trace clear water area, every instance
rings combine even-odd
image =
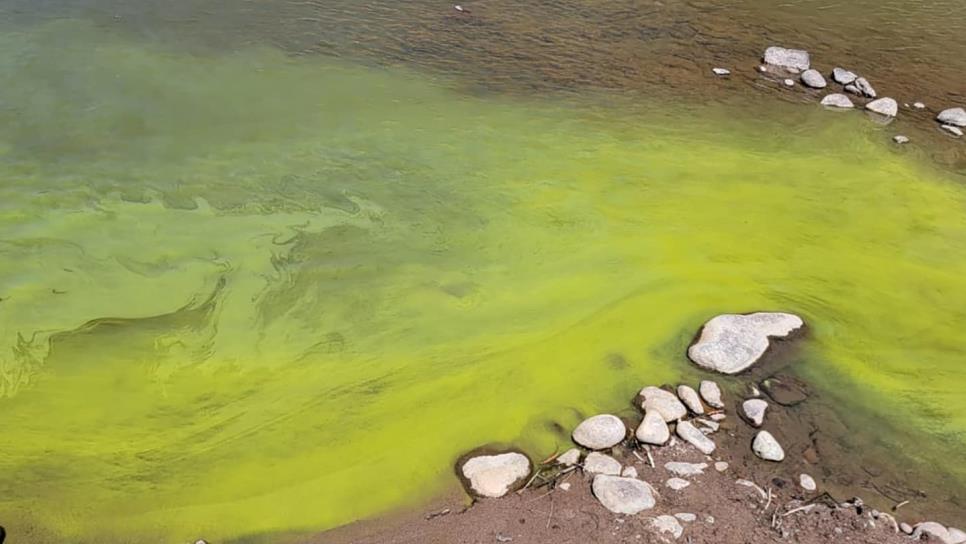
[[[266,47],[203,55],[113,35],[95,24],[64,20],[0,33],[0,227],[0,430],[0,523],[25,543],[224,540],[277,542],[277,535],[319,530],[415,502],[453,486],[451,463],[459,453],[486,442],[513,442],[539,457],[567,444],[552,422],[569,429],[582,414],[623,408],[641,385],[698,378],[682,354],[693,332],[713,313],[774,308],[802,313],[814,329],[799,366],[844,419],[858,423],[847,438],[857,444],[884,444],[956,490],[966,479],[960,453],[966,445],[966,345],[960,333],[966,318],[966,193],[961,172],[941,171],[883,145],[882,129],[862,118],[762,102],[750,110],[587,93],[564,100],[508,94],[467,95],[452,81],[402,69],[377,69],[315,56],[298,60]],[[946,506],[961,511],[962,497],[948,490]]]

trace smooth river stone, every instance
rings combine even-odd
[[[800,476],[800,486],[807,491],[814,491],[817,489],[817,485],[814,479],[810,475],[802,473]]]
[[[597,452],[590,452],[584,460],[583,469],[586,473],[592,474],[617,475],[621,474],[622,466],[619,461],[608,455]]]
[[[750,399],[743,402],[742,407],[743,414],[748,421],[755,427],[760,427],[764,420],[766,410],[768,406],[767,402],[761,399]]]
[[[951,125],[941,125],[942,129],[954,135],[955,136],[960,137],[964,135],[963,130],[958,127]]]
[[[679,385],[677,388],[677,395],[686,407],[694,414],[704,414],[704,408],[698,394],[692,387],[685,385]]]
[[[853,83],[857,78],[856,74],[848,70],[838,67],[833,69],[832,75],[832,79],[836,82],[842,85],[848,85]]]
[[[675,421],[684,417],[687,415],[687,410],[675,394],[653,386],[649,386],[642,389],[639,394],[644,400],[642,406],[645,412],[655,411],[661,415],[666,422]]]
[[[670,439],[670,431],[667,424],[662,416],[656,410],[652,410],[646,412],[642,421],[635,433],[635,436],[640,442],[655,445],[663,445]]]
[[[770,338],[783,338],[803,327],[804,323],[800,317],[789,313],[767,312],[760,312],[746,315],[738,314],[725,314],[714,317],[705,324],[697,341],[688,348],[688,356],[693,362],[704,368],[727,374],[736,374],[750,367],[760,360],[770,346]]]
[[[774,437],[767,431],[759,431],[753,442],[752,449],[757,456],[765,460],[779,462],[783,460],[785,456],[784,450]]]
[[[725,407],[722,399],[722,394],[720,388],[715,381],[708,380],[702,380],[699,387],[700,394],[706,403],[714,408],[721,409]]]
[[[853,84],[861,93],[863,95],[867,97],[874,98],[878,95],[867,79],[863,77],[858,77]]]
[[[531,464],[529,458],[520,453],[513,452],[503,454],[478,456],[471,458],[465,462],[461,468],[461,472],[470,484],[470,491],[480,496],[485,497],[497,498],[505,495],[513,485],[523,480],[530,474]]]
[[[679,421],[676,428],[676,432],[679,437],[694,446],[705,455],[709,455],[715,451],[716,447],[715,443],[688,421]]]
[[[604,507],[613,513],[631,515],[654,507],[655,501],[650,485],[638,479],[606,475],[597,475],[594,479],[592,485],[593,494]]]
[[[576,443],[589,449],[595,450],[608,449],[620,443],[626,436],[627,431],[623,422],[616,416],[609,414],[596,415],[581,422],[573,432],[572,437]]]
[[[938,114],[937,119],[940,122],[949,125],[962,127],[966,127],[966,110],[960,106],[956,108],[951,108],[944,110]]]
[[[890,117],[895,117],[898,112],[898,103],[893,99],[888,97],[884,97],[872,101],[864,105],[866,109],[873,112]]]
[[[818,70],[808,69],[803,72],[800,77],[802,82],[809,87],[819,89],[824,88],[828,85],[825,79]]]
[[[843,108],[844,109],[854,108],[854,104],[846,95],[838,93],[834,93],[826,96],[821,100],[821,105],[829,107]]]
[[[804,71],[810,69],[810,59],[807,51],[773,46],[767,48],[763,57],[766,64],[794,70]]]
[[[579,463],[580,459],[580,451],[576,448],[571,448],[556,458],[556,462],[561,465],[568,467],[573,466]]]

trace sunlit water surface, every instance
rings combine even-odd
[[[881,421],[869,434],[919,461],[937,463],[953,482],[966,482],[966,467],[953,461],[966,445],[966,342],[961,334],[966,318],[966,192],[956,172],[941,172],[885,146],[882,129],[855,116],[761,104],[753,111],[592,95],[566,101],[494,94],[469,96],[448,80],[400,69],[366,68],[316,57],[294,60],[273,49],[252,48],[229,54],[200,54],[131,42],[85,23],[59,22],[0,33],[0,430],[0,521],[23,542],[173,542],[204,536],[212,541],[323,529],[418,501],[452,486],[451,462],[461,452],[485,442],[513,442],[540,456],[565,443],[547,422],[571,426],[580,414],[623,407],[639,386],[699,376],[682,356],[694,330],[715,312],[775,309],[799,312],[813,327],[800,370],[821,389],[842,397],[841,410]],[[903,424],[921,428],[931,445],[904,445]]]

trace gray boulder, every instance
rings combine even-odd
[[[600,474],[617,476],[621,473],[622,467],[619,461],[608,455],[597,452],[591,452],[586,457],[583,465],[583,469],[586,473],[593,474]]]
[[[635,433],[635,437],[641,442],[647,444],[660,445],[664,445],[670,437],[670,432],[667,424],[662,416],[656,410],[651,410],[646,412],[642,421]]]
[[[694,414],[704,414],[704,408],[697,392],[689,386],[685,385],[679,385],[677,388],[677,392],[678,396],[685,406]]]
[[[861,92],[861,94],[867,97],[874,98],[877,96],[876,92],[869,82],[863,77],[860,77],[855,80],[854,84],[857,89]]]
[[[810,59],[807,51],[773,46],[766,49],[763,57],[765,63],[771,65],[787,69],[802,71],[810,69]]]
[[[827,87],[827,82],[820,72],[814,69],[807,69],[801,75],[801,81],[808,87],[819,89]]]
[[[720,389],[716,382],[709,380],[702,380],[699,386],[700,395],[708,405],[712,406],[713,408],[720,409],[724,408],[724,404],[722,400],[722,394]]]
[[[600,414],[587,419],[579,424],[572,434],[573,440],[578,444],[592,450],[608,449],[620,443],[626,437],[627,431],[625,425],[618,417],[610,414]]]
[[[688,348],[688,357],[699,366],[726,374],[736,374],[750,367],[760,360],[770,346],[770,339],[786,337],[804,326],[802,319],[794,314],[774,312],[760,312],[746,315],[736,314],[725,314],[714,317],[705,324],[697,341]]]
[[[784,450],[774,437],[767,431],[758,431],[752,445],[752,449],[757,456],[765,460],[779,462],[783,460],[785,456]]]
[[[496,498],[504,496],[515,484],[523,480],[530,474],[531,466],[530,459],[521,453],[512,452],[495,455],[483,455],[470,458],[461,467],[462,474],[469,481],[470,491],[478,496]]]
[[[684,417],[687,415],[687,410],[677,397],[676,395],[660,388],[650,386],[642,389],[639,394],[644,399],[642,406],[645,412],[655,411],[661,415],[666,422],[675,421]]]
[[[856,74],[848,70],[838,67],[834,67],[832,74],[832,79],[836,82],[842,85],[848,85],[853,83],[857,78]]]
[[[946,109],[939,113],[936,119],[943,124],[961,127],[966,127],[966,110],[960,106],[956,108],[952,108]]]
[[[679,421],[676,427],[676,432],[679,437],[692,445],[707,456],[715,451],[716,447],[715,443],[688,421]]]
[[[829,107],[844,108],[854,108],[854,104],[846,95],[838,93],[834,93],[826,96],[821,100],[821,105]]]
[[[742,407],[742,411],[745,418],[755,427],[760,427],[764,420],[766,410],[768,406],[767,402],[761,399],[750,399],[743,402]]]
[[[864,106],[868,110],[884,116],[895,117],[898,112],[898,103],[893,99],[888,97],[884,97],[871,101]]]
[[[632,515],[654,507],[655,501],[651,487],[646,483],[638,479],[604,475],[599,475],[594,478],[592,485],[593,494],[606,509],[614,513]]]

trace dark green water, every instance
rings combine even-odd
[[[179,542],[203,536],[217,542],[319,530],[420,501],[454,484],[450,467],[456,454],[488,441],[516,442],[539,457],[565,444],[547,423],[574,424],[579,414],[622,406],[641,385],[697,377],[682,355],[693,332],[710,314],[768,308],[799,312],[814,326],[800,369],[846,419],[883,422],[849,440],[891,447],[913,463],[933,464],[949,479],[940,496],[950,512],[961,511],[963,467],[951,461],[966,444],[966,347],[959,331],[966,320],[966,196],[956,143],[945,142],[946,167],[937,168],[926,150],[890,148],[891,128],[777,99],[765,91],[753,105],[741,105],[751,88],[686,92],[668,101],[692,79],[620,78],[621,62],[597,75],[579,70],[597,51],[562,67],[537,43],[516,54],[547,71],[501,70],[472,57],[420,49],[415,36],[455,37],[448,5],[266,4],[175,3],[162,9],[131,3],[12,4],[0,36],[0,357],[0,520],[15,542]],[[577,3],[560,6],[560,36],[580,24],[614,8]],[[616,21],[605,49],[626,64],[638,40]],[[704,28],[721,15],[710,6],[686,5],[692,26]],[[653,46],[695,41],[670,24]],[[811,21],[819,10],[777,11],[775,21]],[[500,31],[525,42],[528,34],[506,22]],[[489,20],[457,20],[466,35]],[[938,29],[925,38],[961,47]],[[889,4],[874,15],[888,19],[903,6]],[[474,17],[503,6],[474,6]],[[738,14],[766,8],[737,4]]]

